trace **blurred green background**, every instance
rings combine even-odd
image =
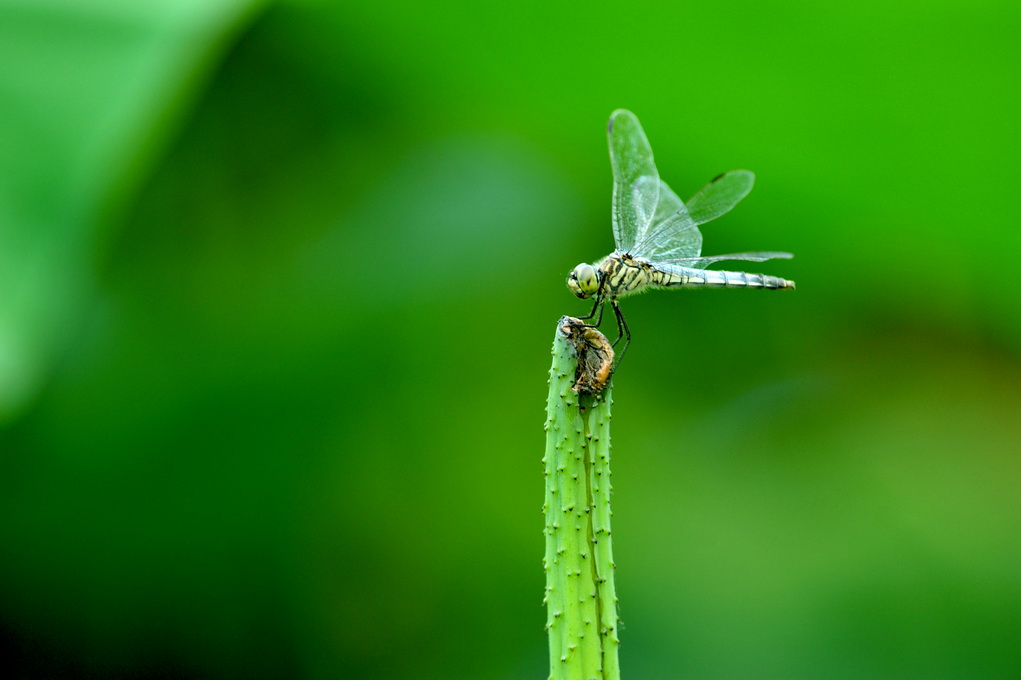
[[[643,120],[663,177],[685,198],[718,172],[746,166],[758,174],[757,188],[732,214],[704,228],[707,254],[772,248],[797,254],[758,269],[798,281],[796,294],[717,291],[659,293],[625,301],[634,341],[614,387],[615,552],[623,621],[621,659],[625,678],[1021,678],[1021,299],[1018,188],[1021,7],[1014,0],[828,3],[441,3],[287,0],[0,0],[0,658],[16,678],[542,678],[548,671],[542,600],[542,425],[550,347],[557,318],[589,311],[563,285],[570,268],[612,249],[606,118],[626,106]]]

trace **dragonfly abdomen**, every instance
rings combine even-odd
[[[795,289],[795,282],[781,278],[767,275],[718,270],[705,270],[685,268],[678,268],[670,272],[655,271],[653,284],[668,287],[678,287],[752,288],[765,289]]]

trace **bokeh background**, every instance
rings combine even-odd
[[[542,428],[550,347],[557,318],[589,310],[563,286],[570,268],[612,249],[605,121],[615,107],[631,108],[643,121],[663,176],[683,198],[721,171],[745,166],[758,174],[757,188],[733,213],[705,227],[705,252],[789,249],[797,258],[759,266],[799,283],[797,292],[711,291],[658,293],[625,301],[634,341],[614,389],[615,548],[623,622],[621,659],[625,678],[1021,678],[1021,302],[1018,188],[1021,6],[1012,0],[895,2],[445,3],[289,0],[0,0],[0,656],[11,678],[544,678],[548,667],[542,599]]]

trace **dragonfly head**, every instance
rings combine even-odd
[[[598,270],[591,264],[582,263],[575,267],[568,278],[567,283],[568,288],[578,297],[582,299],[586,299],[597,293],[600,285],[600,279]]]

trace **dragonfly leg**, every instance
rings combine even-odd
[[[622,337],[626,337],[628,342],[630,341],[630,333],[626,321],[615,299],[611,302],[617,322],[618,330],[618,336],[612,344],[611,346],[616,346]],[[626,341],[625,346],[626,348],[627,343]]]
[[[620,341],[621,337],[625,337],[625,343],[622,349],[618,354],[614,370],[618,367],[630,343],[631,335],[626,321],[616,301],[615,299],[611,301],[618,325],[618,337],[612,344],[613,347]]]
[[[579,320],[586,320],[591,318],[596,315],[598,309],[598,316],[594,324],[585,324],[590,327],[596,327],[600,326],[603,309],[603,301],[601,298],[597,298],[590,314],[579,318]]]

